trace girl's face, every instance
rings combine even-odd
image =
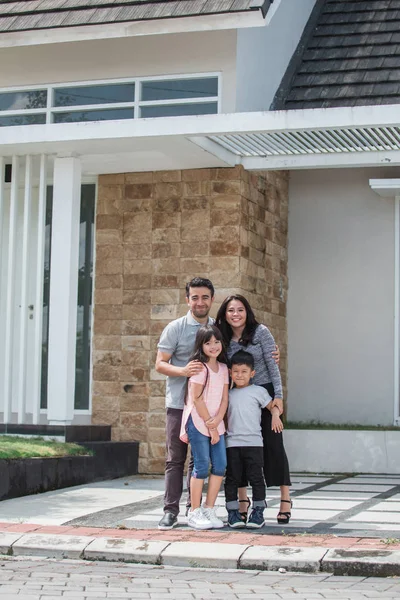
[[[244,327],[246,324],[247,313],[245,307],[241,301],[237,300],[231,300],[228,305],[226,311],[226,320],[229,325],[233,328]]]
[[[209,358],[217,358],[221,352],[222,350],[222,345],[221,341],[217,340],[215,336],[212,336],[209,341],[205,342],[203,345],[203,354]]]

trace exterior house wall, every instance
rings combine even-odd
[[[393,425],[394,265],[394,201],[389,198],[380,198],[369,187],[369,178],[396,177],[389,169],[292,171],[290,179],[289,225],[288,368],[288,416],[291,421]]]
[[[99,180],[96,226],[96,261],[93,354],[93,423],[112,424],[114,440],[140,440],[140,472],[164,472],[165,422],[164,377],[155,372],[154,367],[157,341],[162,330],[169,321],[187,313],[183,285],[195,275],[210,277],[217,289],[215,312],[221,302],[229,293],[238,292],[247,296],[256,310],[258,317],[270,327],[282,349],[282,368],[285,377],[286,321],[286,298],[288,177],[286,173],[266,173],[264,177],[248,173],[241,167],[230,168],[102,175]]]
[[[0,87],[5,87],[91,80],[97,80],[173,74],[198,73],[220,71],[223,76],[222,112],[235,112],[236,82],[236,32],[232,30],[222,31],[140,37],[38,46],[0,49],[1,66]]]
[[[266,26],[255,28],[238,30],[237,35],[237,112],[268,110],[284,74],[295,51],[316,0],[280,0],[275,13],[273,4],[270,10],[273,15],[269,23],[269,13],[267,13]]]

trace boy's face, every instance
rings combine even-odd
[[[232,380],[237,388],[242,388],[248,386],[252,377],[254,377],[255,371],[251,369],[251,367],[247,365],[234,364],[231,369],[230,372]]]

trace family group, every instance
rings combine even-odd
[[[214,299],[214,286],[209,279],[196,277],[186,284],[186,299],[189,310],[186,315],[169,323],[162,333],[158,345],[156,370],[166,376],[166,454],[164,514],[157,527],[164,531],[178,525],[179,505],[183,490],[183,473],[190,442],[191,456],[187,476],[188,498],[187,505],[188,525],[198,530],[224,527],[224,523],[216,514],[215,503],[225,476],[225,495],[229,526],[233,528],[260,528],[265,524],[266,486],[280,486],[281,502],[277,518],[279,524],[288,523],[291,516],[290,481],[289,467],[282,436],[283,391],[279,365],[279,350],[271,333],[265,325],[258,323],[247,299],[240,295],[231,295],[223,301],[214,320],[209,315]],[[208,477],[206,501],[202,504],[203,484]],[[252,488],[252,502],[247,495],[247,485]]]

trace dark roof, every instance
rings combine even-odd
[[[389,104],[400,103],[400,0],[318,0],[296,52],[282,81],[271,108],[276,109],[292,109]]]
[[[0,33],[20,31],[112,23],[207,15],[222,13],[232,13],[262,10],[264,16],[273,0],[85,0],[0,0]]]

